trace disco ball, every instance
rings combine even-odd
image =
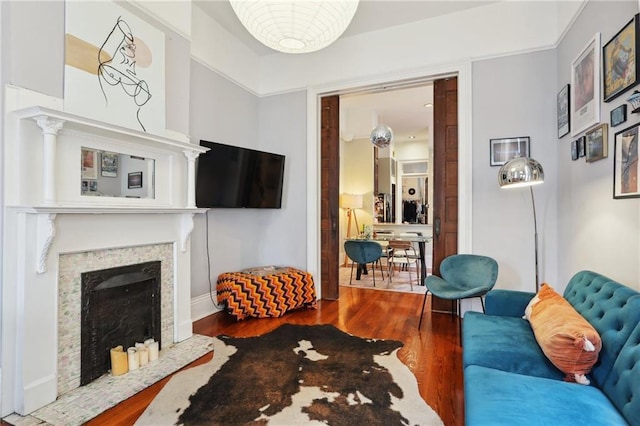
[[[385,148],[389,146],[392,140],[393,136],[393,132],[391,128],[385,125],[379,125],[373,129],[370,135],[370,139],[371,143],[379,148]]]

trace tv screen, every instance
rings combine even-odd
[[[198,161],[196,187],[196,206],[204,208],[281,208],[282,191],[283,185],[285,156],[277,154],[201,140],[200,145],[211,149],[199,156]]]

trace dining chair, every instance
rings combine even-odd
[[[366,267],[367,263],[372,263],[373,284],[375,288],[375,264],[378,263],[381,273],[383,281],[384,279],[384,274],[380,259],[383,253],[382,247],[378,242],[370,240],[347,240],[344,244],[345,253],[352,261],[350,279],[350,286],[352,282],[353,270],[355,264],[358,264],[358,267]]]
[[[440,276],[430,275],[425,280],[425,285],[428,289],[425,293],[419,325],[420,329],[428,292],[440,298],[452,301],[452,320],[454,317],[454,310],[460,315],[460,300],[470,298],[480,298],[484,313],[484,303],[483,296],[495,286],[498,273],[498,264],[493,258],[481,255],[467,254],[457,254],[446,257],[440,264]]]
[[[418,281],[418,261],[419,257],[411,241],[401,240],[390,240],[388,244],[388,284],[392,283],[392,277],[395,265],[400,266],[400,270],[405,269],[409,272],[409,279],[412,292],[413,290],[413,282],[411,276],[411,270],[413,265],[415,267],[416,281]]]

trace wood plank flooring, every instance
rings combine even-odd
[[[422,397],[436,411],[447,426],[462,426],[464,421],[462,359],[462,349],[459,342],[458,320],[446,314],[430,312],[430,302],[428,302],[421,329],[417,328],[423,299],[423,295],[340,287],[339,301],[320,301],[318,310],[305,310],[292,312],[280,318],[268,319],[250,319],[237,322],[225,313],[217,313],[194,323],[194,333],[212,336],[222,334],[237,336],[253,336],[263,334],[276,328],[283,323],[304,324],[332,324],[344,331],[358,336],[399,340],[405,344],[399,352],[399,357],[415,374]],[[88,425],[132,425],[168,379],[160,382],[95,418]],[[207,361],[202,359],[195,363]]]

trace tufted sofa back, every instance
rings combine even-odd
[[[640,337],[638,327],[640,320],[640,293],[597,273],[589,271],[582,271],[575,274],[569,282],[563,295],[574,307],[599,333],[602,341],[602,347],[598,361],[592,370],[591,376],[596,385],[602,388],[612,370],[621,351],[633,332]],[[636,375],[639,375],[640,363],[636,367]],[[613,399],[611,395],[607,395]]]
[[[623,415],[630,425],[640,425],[640,323],[632,333],[624,346],[615,362],[612,370],[605,382],[602,390],[616,406]]]

